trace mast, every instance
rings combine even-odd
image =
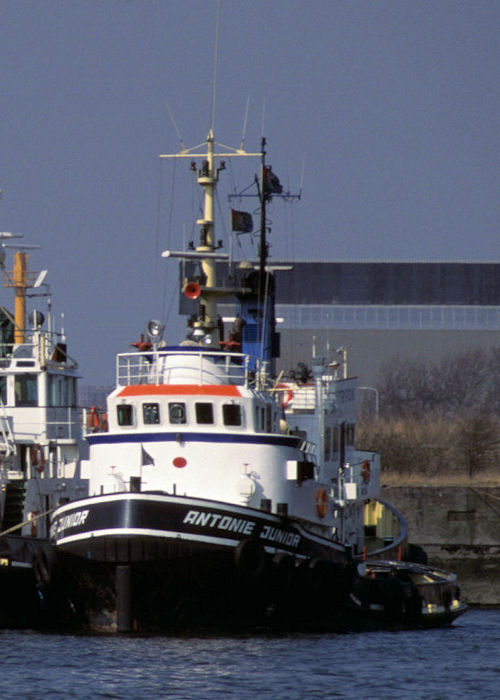
[[[7,287],[14,288],[15,292],[14,321],[14,345],[24,344],[26,339],[26,305],[27,289],[39,287],[48,271],[36,272],[28,272],[28,254],[20,250],[16,250],[14,257],[13,271],[3,270],[3,286]],[[35,248],[39,246],[22,246],[25,247]]]
[[[184,252],[164,251],[161,256],[179,258],[187,260],[198,260],[201,268],[201,278],[199,282],[188,281],[184,288],[185,294],[192,299],[199,299],[198,316],[192,323],[193,330],[191,338],[197,342],[218,347],[222,339],[217,312],[217,299],[242,291],[226,287],[217,288],[216,265],[218,260],[228,261],[229,257],[227,253],[218,252],[221,245],[215,241],[214,200],[220,172],[225,169],[225,160],[221,160],[217,167],[216,159],[238,157],[262,157],[261,153],[248,153],[242,149],[232,149],[224,145],[222,152],[216,152],[216,144],[213,131],[211,128],[205,141],[206,153],[193,153],[199,146],[171,155],[161,155],[160,158],[191,158],[191,170],[196,172],[198,184],[203,188],[204,195],[203,216],[195,222],[200,226],[199,237],[199,244],[192,250]],[[195,157],[202,158],[201,167],[196,166]]]
[[[25,338],[26,300],[27,278],[27,254],[17,250],[14,257],[13,278],[13,285],[15,288],[15,309],[14,318],[15,322],[14,341],[15,344],[23,344]]]
[[[206,159],[202,163],[202,167],[197,172],[197,181],[204,191],[204,210],[202,219],[198,219],[196,223],[201,226],[200,231],[200,241],[195,250],[202,255],[201,266],[204,277],[204,286],[208,289],[214,289],[216,285],[216,259],[204,255],[213,254],[215,250],[214,237],[214,201],[215,191],[218,180],[219,169],[225,169],[223,163],[218,170],[214,168],[214,135],[211,128],[207,137],[207,152]],[[218,332],[217,312],[215,295],[203,293],[200,302],[200,316],[193,326],[202,328],[207,333],[213,334]]]

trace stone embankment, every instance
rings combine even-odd
[[[411,542],[424,548],[432,565],[456,572],[464,601],[472,605],[500,605],[500,486],[476,486],[472,485],[434,486],[413,485],[383,486],[381,497],[402,512],[408,523]]]

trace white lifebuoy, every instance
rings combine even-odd
[[[283,394],[280,406],[284,409],[289,405],[293,398],[293,390],[285,384],[277,384],[276,387],[277,391]]]

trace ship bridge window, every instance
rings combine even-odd
[[[117,421],[119,426],[129,426],[133,425],[133,406],[129,404],[121,404],[117,406]]]
[[[182,424],[186,423],[186,408],[185,403],[176,402],[168,403],[169,411],[169,419],[170,423],[175,424]]]
[[[76,407],[76,381],[74,378],[54,375],[49,375],[48,380],[48,405],[52,407],[60,406],[71,407]]]
[[[31,406],[37,406],[38,402],[37,377],[36,375],[28,374],[21,374],[15,376],[15,392],[16,406],[28,407]]]
[[[0,376],[0,399],[3,404],[7,404],[7,378],[4,376]]]
[[[240,426],[242,423],[241,405],[237,404],[224,404],[222,407],[224,425],[231,426]]]
[[[213,411],[213,405],[210,403],[195,403],[195,408],[196,420],[198,424],[214,424]]]
[[[144,403],[142,406],[143,416],[143,420],[144,424],[160,424],[160,408],[158,403]]]
[[[269,405],[266,405],[266,420],[265,431],[269,433],[272,432],[273,424],[273,413],[271,405],[267,404]]]

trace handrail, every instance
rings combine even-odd
[[[260,391],[267,390],[271,385],[271,379],[268,374],[268,363],[242,353],[182,347],[178,349],[123,353],[117,354],[116,374],[117,386],[125,386],[143,384],[169,384],[190,383],[202,385],[229,384],[252,387]],[[176,361],[170,362],[174,357]]]

